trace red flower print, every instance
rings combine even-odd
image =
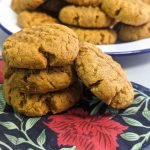
[[[57,141],[59,146],[76,146],[77,150],[97,150],[101,149],[106,150],[114,150],[118,147],[117,140],[117,135],[122,133],[123,131],[127,129],[127,127],[122,125],[119,123],[113,120],[109,119],[110,116],[104,115],[106,116],[101,116],[95,115],[97,116],[92,116],[88,115],[88,113],[82,109],[74,109],[64,114],[58,115],[53,115],[49,117],[50,121],[50,122],[45,123],[50,129],[54,131],[58,134]]]

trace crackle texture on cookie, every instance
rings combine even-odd
[[[91,44],[87,43],[81,43],[80,45],[80,49],[79,54],[76,60],[75,65],[77,73],[80,78],[87,87],[90,88],[91,92],[107,104],[110,105],[115,108],[120,109],[124,108],[130,105],[133,101],[133,95],[134,97],[133,89],[131,84],[128,80],[125,73],[119,64],[112,59],[111,57],[106,54],[105,54],[99,49],[95,46]]]
[[[119,28],[118,35],[119,39],[123,41],[133,41],[142,39],[150,37],[150,21],[149,23],[139,26],[136,27],[128,25],[122,24],[121,24]]]
[[[101,4],[102,0],[65,0],[66,2],[77,5],[82,6],[97,6]]]
[[[70,5],[72,6],[67,6],[61,9],[60,14],[59,12],[59,17],[60,21],[66,24],[78,26],[82,27],[91,28],[96,28],[107,27],[111,25],[113,21],[113,20],[104,13],[100,8],[96,7],[90,7],[92,6],[86,7],[82,7],[76,6]]]
[[[17,13],[19,13],[25,10],[34,10],[35,9],[45,2],[45,0],[12,0],[11,6],[13,10]]]
[[[33,11],[35,12],[24,11],[22,12],[18,15],[18,21],[17,19],[19,26],[24,28],[26,27],[30,27],[43,24],[58,23],[58,20],[55,18],[45,13],[39,12]]]
[[[62,66],[72,64],[74,60],[77,56],[79,49],[79,43],[77,35],[70,29],[69,28],[62,25],[54,24],[47,24],[49,25],[34,26],[30,28],[25,28],[21,31],[12,35],[4,42],[3,49],[3,58],[6,63],[9,67],[21,68],[34,69],[45,69],[49,66]]]
[[[81,86],[78,82],[74,84],[68,88],[58,92],[43,94],[26,94],[22,93],[15,89],[12,89],[7,83],[7,81],[5,81],[5,84],[3,89],[4,91],[4,95],[6,102],[10,105],[16,110],[21,113],[27,116],[41,116],[45,115],[49,112],[51,112],[54,114],[62,112],[68,109],[74,105],[79,101],[82,92],[82,88]]]
[[[126,24],[137,26],[141,25],[148,22],[150,18],[150,7],[146,4],[139,0],[103,0],[102,3],[101,7],[103,11],[111,17]]]
[[[64,89],[70,86],[76,79],[76,77],[73,69],[72,66],[66,66],[62,67],[54,67],[56,68],[51,67],[43,70],[37,70],[21,69],[7,68],[6,66],[4,77],[7,81],[11,88],[16,89],[23,93],[43,93],[52,92]]]
[[[110,29],[87,29],[79,28],[71,27],[71,28],[78,36],[80,42],[87,42],[95,44],[113,44],[115,43],[117,39],[117,35],[115,31]]]

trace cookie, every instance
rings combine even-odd
[[[150,37],[150,21],[149,23],[139,26],[136,27],[128,25],[122,24],[120,25],[118,33],[118,38],[122,41],[133,41],[142,39]]]
[[[115,43],[117,39],[117,35],[115,31],[110,29],[91,29],[75,28],[71,27],[71,28],[78,36],[80,42],[89,42],[95,44],[111,44]]]
[[[67,65],[72,64],[74,60],[77,56],[79,49],[79,43],[77,35],[70,29],[69,28],[62,25],[54,24],[47,24],[49,25],[34,26],[30,28],[25,28],[19,32],[16,33],[12,35],[4,42],[3,49],[3,58],[6,63],[9,67],[19,68],[34,69],[44,69],[48,67],[49,66],[63,66]]]
[[[78,83],[73,84],[72,86],[64,90],[57,92],[53,93],[41,94],[24,94],[15,89],[10,88],[10,86],[5,82],[3,90],[4,90],[4,95],[6,102],[10,105],[17,111],[27,116],[41,116],[45,115],[49,112],[51,112],[54,114],[59,113],[65,111],[74,105],[79,101],[82,91],[81,85]]]
[[[11,6],[13,10],[17,13],[19,13],[25,10],[34,10],[35,9],[45,2],[45,0],[12,0]]]
[[[50,68],[43,70],[32,70],[18,69],[8,68],[5,72],[4,78],[6,79],[11,88],[16,89],[21,92],[24,93],[43,93],[52,92],[64,89],[70,86],[76,79],[76,77],[73,69],[72,66],[67,66],[63,67],[60,67]]]
[[[75,64],[76,70],[78,75],[83,82],[91,91],[96,96],[107,104],[113,107],[113,108],[120,109],[125,108],[130,105],[133,101],[133,99],[134,95],[132,86],[130,82],[129,82],[125,73],[119,64],[112,59],[111,57],[104,53],[99,49],[95,46],[89,43],[81,43],[80,46],[80,50],[77,58]]]
[[[108,15],[113,18],[119,21],[129,25],[138,26],[144,24],[148,22],[150,18],[150,7],[148,7],[148,5],[140,1],[134,0],[103,0],[101,6],[102,10]]]
[[[58,20],[55,18],[51,16],[46,14],[47,13],[38,12],[34,12],[25,11],[21,12],[18,16],[18,22],[19,26],[24,28],[27,27],[35,26],[43,24],[56,23],[58,23]]]
[[[101,4],[102,0],[65,0],[66,2],[77,5],[82,6],[97,6]]]
[[[109,17],[102,11],[97,7],[93,7],[89,6],[90,7],[83,7],[75,6],[71,5],[73,6],[67,6],[61,9],[60,13],[59,14],[59,18],[61,22],[67,24],[81,27],[90,28],[98,28],[107,27],[111,25],[113,21],[110,17]]]
[[[142,0],[143,2],[150,5],[150,0]]]

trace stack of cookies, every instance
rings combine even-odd
[[[81,85],[78,81],[75,73],[73,67],[74,61],[79,51],[79,42],[77,37],[75,33],[70,29],[64,26],[55,24],[50,25],[36,26],[37,27],[26,28],[19,32],[14,34],[8,38],[4,44],[3,52],[4,66],[4,77],[5,81],[4,88],[4,93],[6,101],[10,105],[18,111],[28,116],[41,116],[46,114],[51,111],[53,114],[62,112],[66,110],[74,105],[79,101],[82,91]]]
[[[150,4],[150,0],[12,0],[12,7],[14,11],[18,13],[18,24],[22,27],[29,27],[35,25],[45,24],[50,23],[57,23],[64,24],[71,28],[78,36],[80,41],[84,41],[96,44],[111,44],[116,43],[117,39],[124,41],[132,41],[150,37],[149,25],[150,17],[150,6],[147,4]],[[117,25],[114,29],[114,27],[117,23]]]

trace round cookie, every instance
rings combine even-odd
[[[34,26],[30,28],[25,28],[19,32],[16,33],[12,35],[4,42],[3,49],[3,58],[6,63],[9,67],[21,68],[32,69],[44,69],[48,67],[49,66],[63,66],[67,65],[72,64],[74,60],[77,56],[79,49],[79,43],[77,35],[70,29],[69,28],[62,25],[54,24],[47,24],[49,25]]]
[[[118,38],[123,41],[133,41],[142,39],[150,37],[150,21],[149,23],[139,26],[136,27],[128,25],[122,24],[120,25],[118,33]]]
[[[133,89],[131,84],[128,80],[125,73],[119,64],[116,62],[109,56],[101,51],[95,46],[89,43],[81,43],[80,46],[80,50],[77,58],[75,64],[76,70],[78,75],[85,85],[89,88],[90,88],[91,92],[107,104],[112,106],[113,108],[120,109],[128,107],[133,101],[134,94]]]
[[[104,12],[111,17],[126,24],[132,25],[134,26],[138,26],[144,24],[148,22],[150,17],[150,7],[146,4],[138,0],[139,1],[135,0],[103,0],[102,3],[101,7]]]
[[[58,92],[52,93],[42,94],[44,95],[38,94],[34,94],[30,95],[28,94],[24,94],[15,89],[10,88],[10,86],[5,81],[4,88],[4,95],[6,102],[10,105],[16,110],[21,113],[27,116],[33,116],[33,117],[37,116],[41,116],[45,115],[49,112],[51,112],[54,114],[59,113],[65,111],[75,105],[79,100],[81,96],[82,90],[80,83],[77,82],[68,88]]]
[[[43,93],[52,92],[64,89],[68,87],[76,80],[76,76],[74,75],[74,71],[72,67],[73,66],[67,66],[63,67],[60,67],[50,68],[43,70],[30,70],[16,69],[8,68],[5,72],[4,78],[6,79],[8,83],[11,88],[16,89],[23,93]]]
[[[77,5],[82,6],[97,6],[101,4],[102,0],[65,0],[66,2]]]
[[[60,13],[59,14],[59,18],[61,22],[67,24],[81,27],[90,28],[98,28],[107,27],[111,25],[113,21],[111,18],[110,18],[102,11],[97,7],[93,7],[89,6],[90,7],[83,7],[75,6],[71,5],[73,6],[67,6],[61,9]]]
[[[22,28],[28,27],[35,26],[43,24],[56,23],[58,23],[58,20],[55,18],[51,16],[46,14],[46,13],[39,12],[33,11],[35,12],[24,11],[22,12],[18,15],[18,22],[19,26],[24,27]]]
[[[35,9],[45,2],[45,0],[12,0],[11,6],[13,10],[17,13],[19,13],[25,10],[34,10]]]
[[[71,27],[71,28],[78,36],[80,42],[87,42],[95,44],[113,44],[115,43],[117,39],[117,35],[115,31],[110,29],[89,29],[77,28]]]

